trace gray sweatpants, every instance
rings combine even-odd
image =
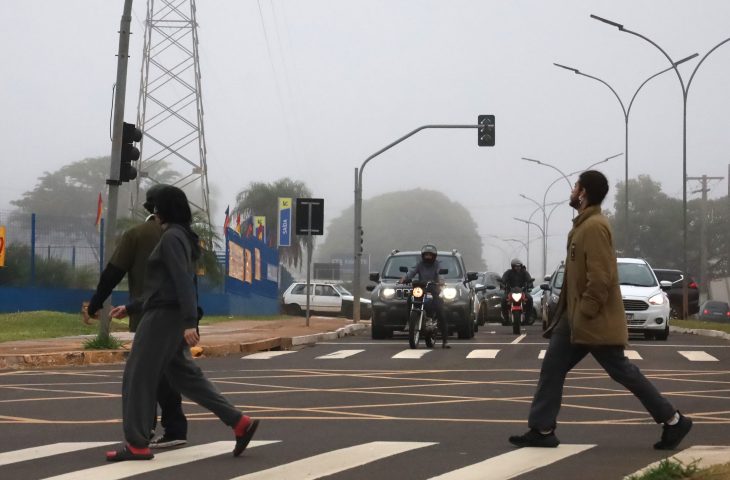
[[[614,380],[622,385],[635,395],[657,423],[667,421],[673,416],[675,409],[669,402],[641,372],[638,368],[627,359],[622,346],[600,346],[592,347],[570,344],[570,330],[558,328],[553,333],[542,365],[537,389],[532,402],[528,422],[530,428],[546,431],[555,428],[562,400],[563,389],[567,373],[589,353],[593,356],[609,375]]]
[[[125,366],[122,389],[123,427],[125,439],[130,445],[140,448],[145,447],[149,444],[152,424],[156,411],[157,390],[161,374],[165,374],[171,386],[183,395],[209,410],[221,419],[226,425],[235,426],[243,414],[229,402],[204,375],[202,371],[194,362],[183,337],[184,328],[179,312],[175,309],[156,309],[145,312],[135,334],[131,352]]]

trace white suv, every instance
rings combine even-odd
[[[309,291],[315,293],[309,297],[310,311],[340,315],[352,318],[353,314],[353,295],[339,284],[319,281],[311,281]],[[307,282],[295,282],[290,285],[283,294],[282,303],[286,313],[297,315],[303,314],[306,310],[307,296]],[[371,310],[370,300],[361,298],[360,302],[361,308],[361,318],[366,319],[370,318]]]
[[[649,264],[644,259],[626,258],[618,258],[617,263],[620,286],[629,333],[643,333],[646,338],[655,338],[661,340],[667,340],[669,333],[670,304],[665,290],[672,287],[670,282],[659,282]]]

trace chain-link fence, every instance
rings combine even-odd
[[[98,232],[93,219],[86,216],[55,216],[25,213],[14,211],[0,211],[0,225],[5,226],[5,264],[0,270],[0,286],[37,286],[79,288],[90,288],[95,285],[101,266],[103,231],[100,227]]]

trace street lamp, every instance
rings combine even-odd
[[[555,170],[560,174],[563,179],[568,183],[568,187],[572,190],[573,186],[568,177],[564,172],[554,165],[538,160],[525,157],[521,157],[521,159],[527,161],[541,165],[546,166]]]
[[[528,233],[530,225],[534,225],[535,226],[539,229],[542,234],[544,239],[545,235],[545,232],[543,228],[538,224],[529,220],[521,219],[522,218],[513,217],[513,219],[526,224],[528,228]],[[545,274],[545,269],[544,248],[543,250],[543,278]],[[544,246],[544,240],[543,241],[543,248]],[[528,240],[529,242],[529,237]]]
[[[543,219],[542,226],[541,230],[543,234],[542,250],[543,250],[542,260],[542,264],[543,276],[545,275],[546,269],[546,229],[545,224],[547,216],[545,210],[545,206],[541,204],[537,201],[523,194],[519,194],[519,196],[525,199],[534,203],[537,207],[537,209],[541,210],[543,214]]]
[[[613,87],[603,80],[595,76],[584,73],[575,68],[570,67],[556,63],[553,65],[571,71],[576,74],[595,80],[603,84],[610,89],[619,102],[624,115],[625,131],[625,179],[624,186],[625,190],[624,201],[624,223],[625,227],[623,240],[624,246],[624,251],[628,251],[629,236],[628,235],[629,216],[628,199],[628,163],[629,159],[628,146],[628,125],[630,112],[636,97],[645,84],[654,78],[672,69],[676,66],[699,55],[695,53],[676,62],[671,66],[647,78],[637,89],[633,95],[627,107]]]
[[[683,191],[683,266],[684,273],[683,290],[683,317],[688,318],[688,285],[687,281],[688,273],[687,240],[687,157],[687,134],[687,101],[689,89],[696,73],[699,68],[708,56],[721,46],[730,41],[730,37],[720,42],[708,51],[700,60],[695,67],[686,85],[677,67],[677,63],[656,43],[645,36],[633,31],[627,29],[621,24],[591,14],[590,17],[607,24],[616,27],[621,31],[631,34],[640,38],[649,43],[659,50],[668,60],[676,74],[682,90],[683,104],[683,173],[682,177]]]

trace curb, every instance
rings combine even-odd
[[[670,332],[689,334],[711,337],[720,338],[727,340],[730,340],[730,334],[723,332],[715,330],[705,329],[690,329],[679,327],[674,327],[670,325]]]
[[[0,355],[0,369],[16,369],[53,368],[63,366],[80,366],[124,363],[129,355],[129,350],[122,349],[118,350],[80,350],[65,352],[42,353],[34,354]],[[200,346],[196,351],[195,357],[220,357],[242,353],[246,354],[270,350],[287,350],[294,347],[312,345],[320,341],[338,339],[368,327],[363,324],[354,324],[340,328],[335,331],[309,335],[290,337],[275,337],[244,343],[229,343]]]

